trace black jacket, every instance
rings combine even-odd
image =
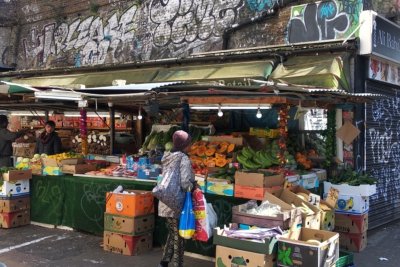
[[[44,143],[39,137],[36,142],[35,154],[43,154],[52,155],[56,154],[61,153],[62,147],[60,138],[56,132],[52,132],[51,135],[46,143]]]

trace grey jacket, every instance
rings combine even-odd
[[[177,190],[181,190],[185,192],[192,188],[195,180],[194,177],[194,173],[191,162],[188,156],[181,152],[165,152],[162,161],[163,172],[168,168],[172,168],[176,165],[176,161],[180,159],[180,172],[176,172],[178,175],[173,179],[181,179],[181,188],[177,188]],[[166,205],[163,202],[159,201],[158,212],[159,217],[172,217],[179,218],[180,214],[178,214],[171,209]]]
[[[12,146],[12,142],[19,137],[23,135],[23,133],[21,132],[12,132],[7,129],[1,127],[0,132],[0,167],[7,166],[11,166],[11,162],[10,157],[13,153]]]

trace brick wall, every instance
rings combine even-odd
[[[102,64],[118,64],[127,62],[179,57],[184,57],[192,53],[222,49],[222,37],[224,30],[236,24],[242,23],[265,12],[276,1],[264,0],[208,0],[200,1],[176,0],[172,1],[148,0],[129,1],[125,0],[68,0],[27,0],[15,2],[19,24],[19,32],[13,28],[12,32],[17,32],[17,69],[31,69],[73,66],[78,67]],[[333,37],[322,34],[325,21],[306,20],[321,11],[331,19],[344,19],[343,13],[347,14],[346,27],[342,34],[335,28],[336,38],[344,37],[355,28],[358,22],[358,15],[363,7],[363,0],[337,0],[315,5],[313,1],[299,1],[285,0],[285,7],[280,8],[276,16],[234,32],[230,36],[227,48],[242,48],[269,45],[284,44],[290,41],[313,41],[326,40]],[[364,6],[372,6],[384,14],[395,14],[399,9],[393,1],[364,0]],[[292,21],[306,32],[289,31]],[[306,9],[311,15],[305,19],[302,14]],[[310,33],[310,27],[316,31]],[[292,20],[296,15],[300,18]],[[163,6],[160,2],[167,2]],[[2,48],[0,40],[0,53]],[[294,39],[289,38],[293,35]]]

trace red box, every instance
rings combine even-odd
[[[106,212],[112,214],[120,215],[125,216],[140,216],[149,214],[154,213],[154,198],[152,192],[148,191],[134,190],[124,190],[129,192],[128,194],[107,192],[106,197]]]
[[[265,192],[271,192],[275,190],[278,190],[284,188],[281,186],[277,186],[269,188],[246,186],[235,184],[234,192],[234,196],[238,198],[242,198],[258,200],[263,200],[264,198]]]
[[[12,228],[24,225],[30,224],[30,211],[28,208],[27,210],[19,211],[15,212],[7,213],[6,212],[0,213],[0,228]]]
[[[367,231],[363,232],[365,233],[358,234],[344,233],[339,233],[340,235],[339,240],[340,248],[347,251],[356,252],[360,252],[366,248],[367,244]]]
[[[130,256],[133,255],[138,255],[144,252],[149,251],[152,247],[153,238],[152,237],[152,233],[147,233],[143,235],[139,236],[132,236],[119,234],[114,232],[104,231],[104,241],[103,239],[104,250],[116,253]]]
[[[345,214],[336,212],[335,215],[335,227],[334,231],[338,232],[351,233],[357,234],[364,233],[368,228],[368,213],[360,214],[361,215],[355,214]]]

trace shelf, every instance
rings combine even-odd
[[[87,127],[88,131],[93,130],[110,131],[110,129],[109,128],[101,127]],[[68,130],[79,129],[79,127],[56,127],[56,131],[59,130]],[[115,131],[132,131],[132,128],[115,128]],[[44,126],[33,126],[34,129],[44,129]],[[28,126],[24,126],[21,128],[25,129],[26,128],[30,129],[32,127]]]

